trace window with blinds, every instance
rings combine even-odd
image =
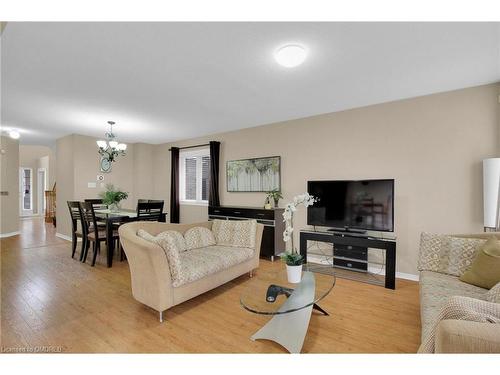
[[[208,204],[210,163],[209,148],[206,149],[181,152],[180,157],[180,194],[181,202],[188,203]]]

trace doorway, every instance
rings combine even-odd
[[[32,194],[33,172],[32,168],[21,167],[20,170],[20,216],[28,216],[33,215],[33,198]]]

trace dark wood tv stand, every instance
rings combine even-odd
[[[333,245],[344,245],[356,247],[383,249],[386,253],[385,276],[385,288],[391,289],[395,289],[396,269],[396,241],[392,240],[366,236],[352,235],[348,232],[343,233],[339,232],[300,230],[300,254],[304,257],[304,261],[307,262],[307,241],[314,241],[330,243]]]

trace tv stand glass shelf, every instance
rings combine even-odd
[[[376,237],[365,234],[347,232],[302,230],[300,234],[300,253],[311,266],[315,263],[321,267],[321,273],[328,272],[334,273],[338,277],[384,286],[389,289],[395,289],[396,249],[396,240]],[[369,251],[373,256],[373,252],[378,252],[382,261],[370,262]],[[308,241],[313,241],[323,246],[313,247],[308,245]]]

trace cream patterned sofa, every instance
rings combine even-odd
[[[495,236],[500,239],[500,233],[487,233],[463,235],[438,235],[421,233],[419,266],[420,276],[420,300],[422,331],[422,344],[418,352],[454,353],[465,353],[474,352],[478,353],[491,352],[496,353],[500,352],[500,324],[470,321],[464,312],[464,320],[439,318],[444,316],[443,311],[450,306],[455,307],[460,304],[466,309],[472,304],[482,312],[487,311],[498,317],[500,313],[500,303],[493,303],[498,301],[498,285],[490,291],[485,289],[462,282],[458,279],[470,266],[478,251],[488,238]]]
[[[154,222],[134,222],[123,225],[119,228],[120,239],[130,267],[132,286],[132,293],[135,299],[160,313],[160,323],[163,319],[163,311],[217,287],[246,273],[250,273],[259,266],[259,257],[263,228],[262,224],[231,221],[209,221],[195,224],[174,224]],[[158,235],[167,231],[176,231],[183,235],[195,233],[186,243],[196,248],[171,252],[169,251],[178,239],[167,236],[167,240]],[[215,244],[206,238],[203,230],[193,229],[199,227],[214,231]],[[210,246],[196,247],[198,241],[209,241]],[[238,239],[237,246],[231,244]],[[147,238],[141,238],[138,233]]]

